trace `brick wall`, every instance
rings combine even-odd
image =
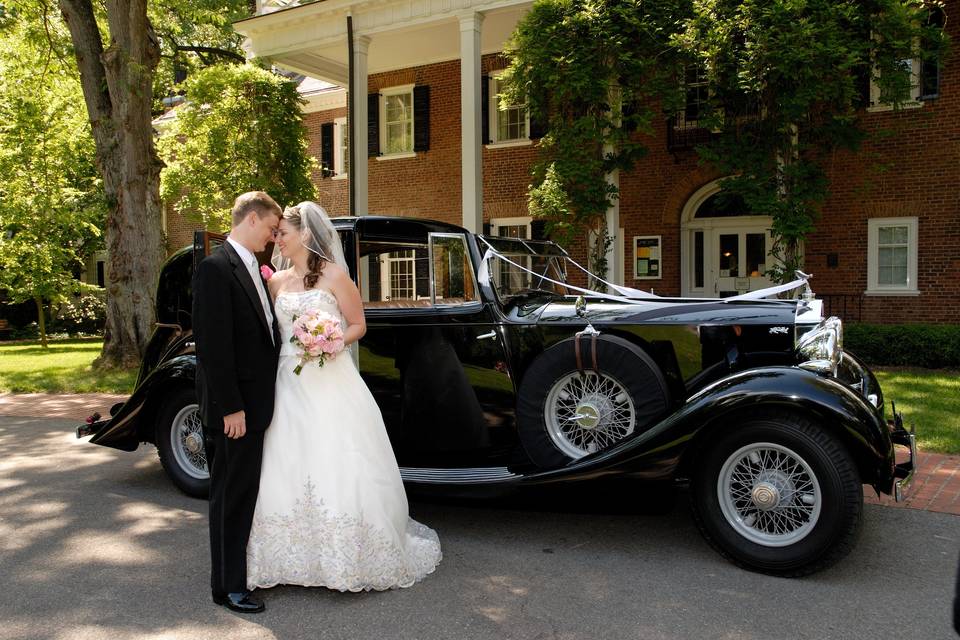
[[[940,97],[915,110],[863,114],[871,139],[856,153],[836,153],[829,164],[830,193],[821,218],[806,244],[806,270],[814,274],[813,287],[849,319],[876,322],[960,322],[955,300],[960,300],[960,191],[956,188],[960,172],[960,60],[955,53],[943,66]],[[424,217],[460,224],[461,216],[459,61],[451,61],[370,76],[368,92],[405,84],[430,85],[430,151],[409,158],[383,160],[369,157],[370,213]],[[646,141],[650,153],[630,172],[621,174],[620,217],[625,236],[625,284],[667,295],[681,294],[680,217],[684,206],[697,189],[721,176],[699,164],[694,151],[669,152],[666,142],[667,124],[663,119]],[[865,296],[867,276],[867,221],[872,217],[919,216],[919,297]],[[483,150],[483,220],[527,215],[527,189],[538,148],[531,145]],[[632,237],[639,235],[662,235],[661,280],[633,280]],[[348,214],[348,182],[315,174],[319,201],[333,215]],[[321,124],[346,115],[346,108],[308,114],[305,119],[310,138],[310,152],[319,157]],[[484,74],[506,66],[500,55],[487,55],[481,60]],[[567,249],[585,265],[586,239]],[[946,15],[960,11],[960,0],[947,1]],[[955,21],[947,21],[954,42],[960,40]],[[181,232],[169,216],[171,240]],[[837,254],[837,266],[827,267],[827,254]]]

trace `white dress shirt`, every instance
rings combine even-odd
[[[264,282],[260,274],[257,259],[253,253],[232,238],[228,237],[227,240],[236,251],[239,256],[244,263],[257,291],[259,295],[267,325],[270,329],[271,342],[273,340],[273,335],[272,331],[273,321],[273,315],[271,311]]]

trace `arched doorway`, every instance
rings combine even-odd
[[[684,207],[681,218],[681,263],[682,295],[692,297],[727,297],[770,286],[771,282],[766,274],[772,258],[768,255],[773,243],[770,233],[771,217],[751,215],[742,199],[722,192],[717,180],[706,185],[693,194]]]

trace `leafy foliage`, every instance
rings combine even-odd
[[[44,308],[49,304],[62,302],[85,287],[74,276],[92,252],[102,247],[101,233],[106,211],[101,182],[97,176],[94,148],[72,58],[66,54],[69,37],[59,22],[50,19],[43,6],[30,3],[5,4],[5,9],[17,18],[0,22],[0,201],[0,285],[12,302],[36,301],[42,338],[45,342]]]
[[[603,178],[609,171],[629,169],[647,150],[631,131],[638,129],[649,133],[656,114],[655,99],[677,92],[674,79],[679,61],[669,39],[688,10],[683,0],[666,0],[654,3],[637,0],[538,0],[516,29],[504,52],[512,59],[505,76],[505,104],[527,104],[532,118],[548,123],[548,134],[540,140],[541,160],[536,164],[530,192],[531,210],[548,221],[548,231],[563,242],[588,228],[600,238],[592,262],[603,259],[606,242],[605,212],[618,196],[618,189]]]
[[[314,161],[307,153],[306,132],[302,123],[302,101],[293,82],[253,65],[215,65],[200,71],[187,81],[187,103],[178,109],[173,124],[160,141],[160,152],[168,167],[162,172],[161,193],[181,214],[200,219],[211,228],[229,229],[229,208],[237,194],[251,190],[265,190],[282,204],[314,198],[314,187],[309,177]]]
[[[549,134],[541,140],[542,158],[535,168],[529,197],[532,214],[548,219],[548,229],[563,242],[587,228],[596,234],[595,259],[607,242],[603,232],[603,214],[619,193],[605,178],[614,169],[629,169],[646,150],[633,130],[650,133],[653,120],[678,111],[684,100],[682,82],[690,69],[706,77],[709,89],[696,120],[718,135],[699,149],[701,159],[730,177],[722,186],[731,193],[742,196],[754,213],[773,217],[774,255],[782,264],[777,278],[788,279],[801,264],[800,241],[812,229],[828,189],[823,163],[836,148],[856,148],[865,135],[858,118],[862,92],[871,77],[879,87],[881,100],[902,108],[918,79],[905,72],[904,61],[943,57],[946,38],[928,18],[936,3],[913,0],[620,0],[538,0],[517,27],[506,52],[513,59],[507,77],[507,103],[529,105],[531,118],[549,122]]]
[[[801,265],[800,242],[812,230],[828,191],[824,162],[836,148],[856,149],[865,136],[857,114],[870,78],[879,86],[881,101],[902,109],[918,79],[904,69],[905,60],[943,56],[945,41],[939,28],[929,25],[930,5],[917,0],[875,0],[868,2],[825,0],[702,0],[695,4],[694,15],[674,37],[675,44],[689,56],[690,64],[706,76],[710,91],[699,116],[701,126],[718,132],[715,141],[698,149],[702,159],[731,177],[722,182],[723,189],[742,196],[753,213],[772,216],[773,256],[780,265],[772,274],[775,279],[788,280]]]

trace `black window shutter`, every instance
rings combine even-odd
[[[531,221],[531,235],[533,240],[545,240],[549,239],[546,233],[547,220],[535,219]]]
[[[481,78],[481,126],[482,144],[488,144],[491,142],[490,131],[490,79],[488,75],[483,75]]]
[[[414,123],[414,152],[428,151],[430,146],[430,87],[427,85],[414,86],[413,93]]]
[[[547,123],[537,118],[532,114],[530,114],[530,139],[538,139],[543,137],[547,131]]]
[[[334,123],[330,122],[321,124],[320,149],[320,157],[323,177],[328,177],[335,174],[334,159]]]
[[[484,222],[482,228],[482,234],[485,235],[491,235],[492,231],[492,227],[491,223],[487,222]]]
[[[921,60],[920,83],[920,93],[919,97],[922,101],[939,97],[940,74],[941,76],[939,55],[930,56]],[[945,22],[944,14],[939,7],[935,7],[930,10],[927,28],[943,29]],[[933,47],[926,36],[921,39],[922,48],[925,52]]]
[[[854,70],[854,79],[856,94],[854,100],[854,105],[859,108],[870,107],[871,79],[871,71],[868,65],[862,65]]]
[[[381,155],[380,147],[379,124],[379,111],[380,93],[372,93],[368,95],[368,113],[367,124],[368,146],[368,157],[372,157]]]
[[[633,117],[636,116],[639,110],[637,102],[631,101],[622,104],[622,127],[625,132],[635,132],[637,129],[637,124]]]

